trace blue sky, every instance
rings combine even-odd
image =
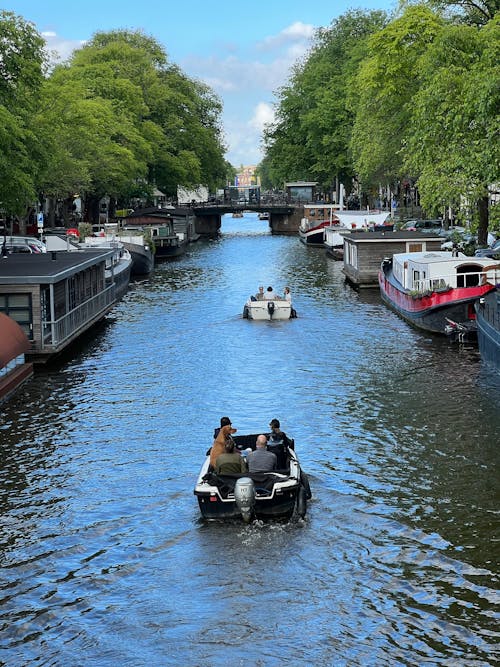
[[[121,28],[142,30],[162,44],[171,62],[176,63],[186,75],[204,81],[219,95],[224,105],[223,120],[225,142],[228,147],[227,158],[234,166],[258,164],[262,156],[260,144],[263,124],[272,120],[275,91],[287,81],[291,66],[306,53],[315,29],[327,26],[340,15],[354,8],[394,10],[395,4],[389,0],[364,0],[362,4],[351,4],[346,0],[251,0],[245,4],[220,0],[191,1],[89,0],[79,3],[62,0],[17,0],[2,2],[2,9],[13,12],[34,23],[37,29],[45,38],[50,49],[54,49],[64,58],[90,38],[95,32]]]

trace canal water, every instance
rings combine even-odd
[[[249,214],[242,219],[225,218],[219,239],[194,243],[184,258],[158,266],[149,279],[137,281],[105,321],[57,366],[38,373],[25,390],[2,407],[0,426],[0,664],[8,666],[246,666],[250,667],[443,665],[478,666],[499,664],[498,476],[500,417],[500,378],[485,369],[474,346],[459,346],[413,329],[381,304],[377,290],[355,291],[345,283],[340,266],[319,249],[305,248],[296,237],[271,236],[266,223]],[[285,523],[209,524],[202,522],[192,487],[221,415],[229,415],[240,434],[267,431],[270,418],[280,418],[309,476],[313,494],[306,518]],[[299,318],[284,322],[254,322],[241,318],[244,301],[260,286],[290,287]]]

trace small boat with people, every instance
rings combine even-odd
[[[251,296],[246,302],[243,309],[243,318],[254,320],[267,321],[271,321],[286,320],[297,317],[297,313],[292,305],[290,291],[288,287],[285,288],[283,296],[276,295],[272,287],[268,287],[265,293],[261,285],[257,294]]]
[[[383,260],[378,276],[381,298],[391,308],[407,321],[419,328],[433,333],[450,334],[450,325],[463,331],[474,329],[473,324],[476,318],[474,303],[493,290],[500,279],[500,263],[487,258],[470,257],[460,252],[438,251],[425,251],[422,252],[399,253]]]
[[[210,449],[200,471],[194,488],[203,520],[214,520],[241,519],[247,524],[255,519],[265,520],[270,519],[290,520],[294,515],[304,518],[307,511],[307,501],[312,497],[307,476],[302,470],[296,453],[294,440],[283,434],[284,438],[272,433],[267,436],[255,433],[243,435],[226,435],[231,444],[226,449],[231,449],[233,458],[242,457],[249,460],[260,446],[257,441],[267,438],[267,451],[275,455],[277,464],[275,469],[266,471],[223,472],[222,466],[210,464]],[[227,428],[234,433],[237,429]]]

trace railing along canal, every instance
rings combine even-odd
[[[96,318],[100,313],[104,314],[108,307],[114,303],[115,299],[115,284],[113,284],[70,311],[59,319],[53,321],[47,320],[42,320],[43,337],[42,348],[56,348],[62,344],[71,337],[88,323]]]

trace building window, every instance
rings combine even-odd
[[[4,294],[0,295],[0,312],[4,313],[19,324],[28,338],[31,340],[33,339],[32,324],[32,301],[30,292],[23,294]]]

